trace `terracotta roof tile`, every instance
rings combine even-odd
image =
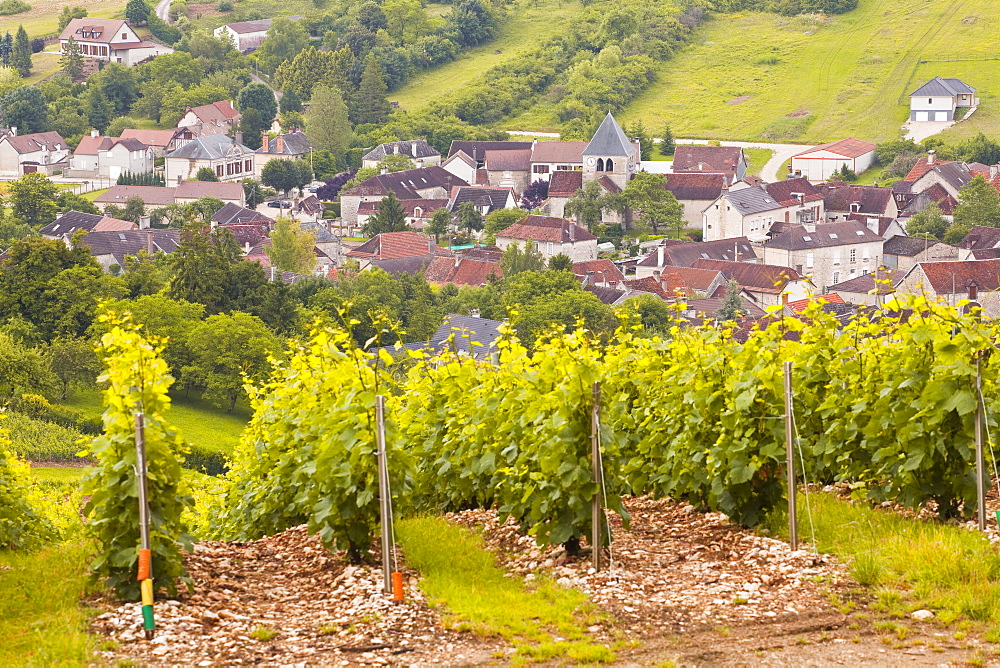
[[[846,138],[837,141],[817,146],[795,155],[793,158],[806,156],[812,153],[817,152],[824,151],[851,158],[855,158],[860,157],[875,150],[876,145],[870,142],[865,141],[852,138]]]
[[[491,275],[501,278],[502,274],[499,263],[466,257],[459,257],[439,256],[432,259],[424,274],[427,282],[441,284],[452,283],[458,286],[479,286],[488,283]]]
[[[572,243],[584,241],[597,240],[595,236],[582,227],[564,218],[536,215],[529,215],[521,220],[496,234],[497,238],[508,238],[520,240],[547,241],[559,243]]]
[[[575,275],[579,277],[584,277],[590,272],[594,272],[594,278],[596,282],[617,282],[624,281],[625,277],[614,263],[608,259],[594,260],[574,263],[572,269]]]
[[[786,306],[795,313],[802,313],[812,302],[825,303],[829,303],[846,304],[845,300],[836,292],[832,292],[824,295],[815,295],[804,299],[787,302]]]
[[[666,189],[674,194],[675,198],[679,200],[714,200],[720,195],[725,183],[725,175],[721,174],[691,173],[675,173],[665,175],[666,183]]]
[[[721,271],[727,280],[734,279],[742,287],[762,292],[780,293],[790,280],[801,280],[801,276],[794,270],[787,267],[772,265],[699,259],[693,264],[694,268]]]
[[[925,262],[918,263],[907,272],[906,276],[916,272],[922,272],[937,294],[966,294],[970,286],[974,281],[980,290],[997,290],[1000,286],[1000,259],[986,259],[984,260]]]
[[[407,231],[380,234],[346,254],[355,258],[367,258],[383,260],[406,257],[425,256],[433,252],[434,255],[443,254],[450,254],[450,252],[434,244],[432,239],[420,233]]]
[[[739,147],[705,146],[683,145],[676,147],[673,164],[673,172],[688,171],[694,171],[708,173],[736,174],[742,151]]]
[[[582,188],[582,171],[557,170],[550,175],[548,197],[571,197],[575,195],[576,191]]]
[[[554,163],[583,164],[583,152],[589,142],[537,142],[532,147],[530,157],[531,163]]]

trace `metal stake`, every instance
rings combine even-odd
[[[592,562],[594,570],[600,570],[601,566],[602,525],[603,519],[602,501],[603,477],[599,437],[600,423],[600,382],[593,382],[593,398],[591,428],[591,454],[593,478],[595,485],[595,492],[592,502],[592,530],[591,534]]]
[[[381,537],[382,565],[384,580],[384,590],[387,595],[392,595],[391,568],[390,552],[391,548],[390,529],[391,515],[389,495],[389,484],[386,453],[384,415],[384,399],[383,395],[377,395],[375,404],[376,416],[376,430],[379,482]]]
[[[985,469],[983,442],[983,426],[984,410],[981,391],[982,378],[981,371],[981,358],[977,357],[976,397],[977,405],[975,417],[975,452],[978,510],[978,526],[981,531],[986,531],[985,487],[984,480],[986,474]]]
[[[135,434],[137,453],[139,492],[141,545],[142,549],[150,549],[150,522],[148,502],[147,473],[147,468],[144,433],[144,415],[141,411],[135,415]]]
[[[794,457],[794,431],[792,413],[792,384],[791,380],[792,362],[787,360],[783,363],[784,375],[785,427],[786,444],[788,503],[790,546],[794,550],[798,549],[796,499],[796,487]]]

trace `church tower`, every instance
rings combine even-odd
[[[624,189],[628,181],[638,172],[640,156],[638,149],[630,140],[609,111],[582,154],[583,158],[583,184],[606,176],[620,188]]]

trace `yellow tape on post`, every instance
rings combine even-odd
[[[142,606],[153,606],[153,581],[150,579],[146,579],[141,582],[141,588]]]

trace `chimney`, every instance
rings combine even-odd
[[[782,303],[783,305],[787,305],[789,300],[789,296],[787,292],[783,292],[782,295]]]
[[[878,234],[879,230],[879,217],[867,217],[867,226],[872,233]]]
[[[1000,172],[1000,162],[996,165],[992,165],[990,168],[990,180],[994,179]]]
[[[802,176],[802,171],[800,170],[795,170],[795,178],[801,178]]]
[[[10,126],[10,132],[11,136],[17,136],[18,128],[17,126]]]
[[[218,225],[218,221],[214,220],[215,219],[210,219],[210,229],[212,230],[216,229]]]
[[[388,173],[387,167],[383,166],[380,171],[380,175],[384,175]]]
[[[149,255],[153,255],[155,252],[155,245],[153,241],[153,235],[151,230],[147,229],[146,232],[146,250]]]
[[[234,137],[235,143],[239,144],[243,144],[243,132],[241,131],[236,131]]]
[[[262,153],[269,153],[269,136],[267,131],[262,131],[261,134],[261,149],[260,149]]]
[[[99,136],[99,131],[96,129],[92,129],[90,133],[91,138],[95,138]]]
[[[661,244],[657,248],[657,266],[661,267],[665,265],[665,247]]]
[[[586,273],[584,280],[584,287],[591,285],[596,285],[595,273],[597,272],[589,269]]]
[[[470,309],[469,315],[470,317],[479,318],[480,316],[480,310],[478,309]]]
[[[932,149],[928,151],[927,164],[930,165],[934,165],[936,157],[936,151]]]
[[[282,155],[284,147],[283,135],[279,134],[276,139],[276,152]]]
[[[816,229],[816,224],[814,220],[809,222],[803,222],[802,225],[806,233],[815,233]]]
[[[418,153],[418,142],[414,141],[411,145],[411,153],[412,157],[416,158]]]
[[[149,215],[141,215],[139,222],[139,229],[149,229],[151,220]]]
[[[655,282],[660,282],[661,276],[661,272],[658,270],[654,270],[652,274]]]
[[[394,144],[393,142],[393,153],[398,155],[399,151],[399,142],[395,142]]]
[[[575,227],[576,227],[575,223],[570,222],[569,225],[569,239],[571,243],[575,242]]]
[[[270,268],[270,281],[273,281],[272,282],[276,280],[276,268],[272,265]]]

